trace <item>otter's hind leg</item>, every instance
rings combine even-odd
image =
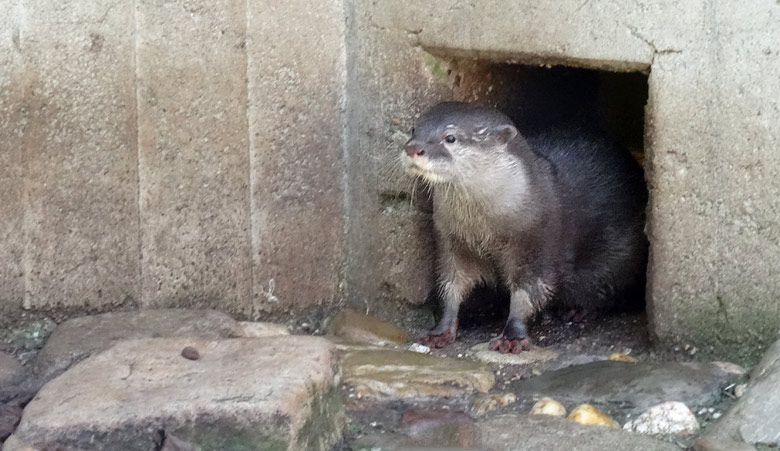
[[[438,323],[419,343],[435,348],[441,348],[455,341],[458,324],[458,314],[460,306],[468,294],[479,281],[491,279],[488,264],[459,244],[450,242],[444,247],[440,256],[439,281],[441,295],[443,303],[443,313]]]
[[[536,283],[512,288],[510,302],[510,310],[509,317],[501,336],[490,344],[489,349],[498,351],[502,353],[518,353],[530,349],[531,343],[528,337],[526,323],[533,315],[545,305],[551,296],[552,289],[540,280]]]

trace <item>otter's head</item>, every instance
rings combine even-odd
[[[446,183],[478,176],[491,164],[495,165],[510,158],[507,151],[508,144],[517,137],[518,131],[511,120],[496,109],[462,102],[445,102],[437,105],[423,113],[412,130],[412,136],[401,153],[401,160],[404,167],[409,174],[422,177],[430,183]]]

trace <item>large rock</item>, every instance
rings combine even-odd
[[[340,437],[344,414],[336,390],[338,367],[337,351],[329,341],[317,337],[284,336],[259,339],[206,340],[187,338],[162,338],[125,341],[82,362],[45,386],[26,407],[15,436],[33,445],[44,442],[57,443],[68,449],[93,450],[105,449],[140,450],[158,450],[165,434],[172,434],[199,449],[239,450],[266,449],[328,450]],[[201,356],[196,360],[185,359],[179,354],[187,345],[196,348]]]
[[[28,371],[14,358],[4,353],[0,352],[0,441],[4,438],[5,433],[12,429],[18,416],[16,410],[21,405],[27,402],[34,396],[36,387],[31,387],[28,376]]]
[[[780,446],[780,382],[780,341],[777,341],[767,352],[759,364],[753,370],[751,374],[752,378],[745,393],[727,413],[708,429],[697,444],[698,449],[717,449],[708,444],[722,443],[729,440],[739,443],[770,445],[775,447]]]
[[[170,337],[198,337],[206,339],[214,339],[243,336],[242,330],[238,323],[226,314],[212,310],[160,309],[109,313],[72,319],[60,324],[51,335],[33,363],[34,374],[40,383],[44,383],[63,372],[72,365],[95,353],[106,349],[122,340],[141,338]]]
[[[588,402],[596,404],[613,404],[618,403],[638,414],[657,404],[668,401],[679,401],[691,406],[708,405],[719,399],[721,387],[728,382],[730,376],[714,365],[705,363],[686,363],[668,362],[660,363],[640,362],[632,363],[613,361],[600,361],[570,367],[546,373],[538,377],[520,381],[513,386],[514,390],[524,396],[536,395],[547,396],[573,403]]]
[[[697,433],[700,427],[696,417],[685,404],[678,402],[671,401],[654,406],[636,418],[625,424],[623,429],[643,434],[650,435],[691,434]]]
[[[498,451],[538,451],[561,450],[594,451],[614,450],[629,451],[679,451],[681,448],[669,443],[607,427],[597,426],[585,426],[569,420],[546,415],[517,415],[511,414],[496,417],[480,423],[481,442],[486,448]]]
[[[24,370],[20,363],[13,357],[0,351],[0,387],[18,383],[24,376]]]
[[[487,367],[480,363],[465,359],[455,359],[422,354],[414,352],[385,349],[348,351],[344,358],[344,370],[345,382],[352,386],[360,398],[383,399],[444,397],[462,395],[476,391],[484,393],[490,390],[495,382],[495,376]]]

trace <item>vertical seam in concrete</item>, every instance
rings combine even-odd
[[[350,230],[351,196],[349,178],[351,167],[351,157],[348,126],[349,106],[348,59],[347,44],[350,21],[348,0],[340,1],[343,24],[341,39],[341,53],[340,57],[341,69],[341,76],[340,85],[341,95],[340,108],[341,112],[340,123],[340,130],[342,150],[342,178],[341,182],[342,196],[342,218],[343,222],[342,233],[343,259],[341,265],[342,269],[340,278],[343,284],[340,291],[342,296],[347,297],[349,290],[348,284],[349,280],[348,273],[351,254],[350,243]]]
[[[27,132],[30,125],[30,119],[31,109],[28,103],[29,83],[24,83],[22,89],[22,101],[26,108],[27,122],[23,128],[21,140],[21,147],[19,159],[21,166],[22,190],[21,197],[22,219],[21,224],[23,229],[22,262],[21,266],[23,274],[22,279],[22,308],[27,309],[31,308],[31,301],[28,288],[31,271],[31,262],[29,248],[29,232],[32,228],[28,226],[29,217],[28,213],[29,199],[29,173],[25,149],[27,140],[26,139]],[[23,22],[25,19],[23,0],[17,0],[15,9],[16,25],[19,29],[19,38],[18,36],[20,65],[25,73],[27,72],[27,61],[24,55],[23,49],[24,45],[24,34],[22,28]]]
[[[252,54],[249,47],[250,13],[249,0],[245,0],[245,49],[246,53],[245,64],[245,78],[247,86],[246,95],[246,106],[245,110],[248,140],[247,139],[248,164],[248,180],[249,184],[248,191],[249,236],[250,254],[250,282],[249,313],[252,320],[256,319],[257,313],[255,307],[256,303],[255,296],[255,264],[256,242],[255,224],[254,185],[254,171],[256,163],[253,150],[255,142],[250,121],[251,96],[250,65],[250,58]]]
[[[140,106],[138,51],[139,45],[138,20],[137,14],[138,10],[138,4],[137,0],[133,0],[133,57],[135,101],[134,107],[135,111],[134,124],[136,155],[137,218],[138,241],[137,262],[137,274],[136,293],[138,298],[135,303],[142,308],[144,304],[143,275],[143,233],[141,215],[142,215],[141,186],[141,152],[139,122]]]

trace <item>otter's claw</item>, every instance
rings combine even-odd
[[[510,339],[501,337],[490,343],[489,348],[491,350],[497,351],[501,353],[510,353],[517,354],[531,349],[531,343],[527,338],[517,339]]]
[[[426,336],[419,340],[420,344],[422,344],[431,348],[442,348],[449,344],[453,343],[455,340],[455,332],[448,331],[442,334],[431,334]]]

